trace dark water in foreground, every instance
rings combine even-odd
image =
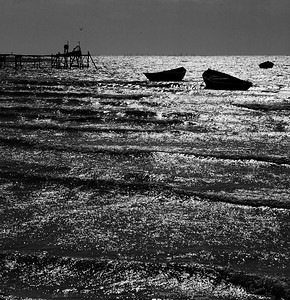
[[[270,299],[273,291],[286,299],[290,298],[290,204],[289,175],[290,167],[289,146],[290,72],[289,57],[97,57],[96,62],[99,69],[77,70],[1,70],[0,107],[0,299],[241,299]],[[240,78],[251,80],[255,85],[247,91],[216,91],[204,89],[201,75],[208,67],[229,73]],[[142,72],[166,69],[183,65],[188,71],[182,83],[149,83]],[[274,69],[264,70],[258,68],[258,63],[271,59],[275,64]]]

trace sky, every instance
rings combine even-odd
[[[1,17],[0,22],[0,53],[31,54],[54,54],[58,52],[63,52],[63,46],[68,40],[71,49],[80,42],[83,52],[89,51],[93,55],[265,55],[290,55],[290,0],[0,0]]]

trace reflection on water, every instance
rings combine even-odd
[[[96,57],[98,70],[1,70],[0,107],[0,145],[1,149],[0,172],[1,257],[1,270],[0,297],[7,299],[49,299],[54,298],[85,299],[270,299],[271,293],[290,298],[289,213],[289,113],[290,83],[288,57],[269,57],[275,64],[274,69],[264,70],[257,66],[265,57],[177,57]],[[204,90],[201,74],[209,67],[255,83],[248,91],[224,91]],[[188,70],[183,82],[148,82],[142,72],[174,68],[182,65]]]

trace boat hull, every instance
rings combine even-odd
[[[233,76],[217,71],[209,69],[204,72],[202,76],[204,81],[206,85],[205,89],[224,90],[248,90],[252,85],[252,83],[248,81],[242,80]]]
[[[267,62],[260,63],[259,66],[261,68],[265,69],[272,68],[274,65],[275,64],[269,61],[265,61]]]
[[[153,81],[179,81],[183,80],[184,77],[186,72],[186,69],[182,67],[174,69],[153,73],[144,73],[148,80]]]

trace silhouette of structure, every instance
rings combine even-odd
[[[80,43],[75,47],[74,47],[72,51],[69,51],[69,43],[67,42],[68,43],[64,45],[64,51],[62,54],[60,53],[53,55],[51,55],[51,64],[52,68],[65,68],[65,69],[78,67],[76,68],[88,68],[89,66],[90,59],[91,57],[89,52],[86,54],[82,54],[82,49],[81,51]]]
[[[63,69],[80,68],[89,68],[91,61],[94,65],[97,68],[89,52],[87,54],[83,54],[80,45],[80,41],[78,44],[72,51],[69,51],[69,44],[68,42],[64,45],[64,49],[63,53],[60,53],[48,55],[36,55],[28,54],[30,55],[18,54],[0,54],[0,68],[13,67],[17,69],[24,67],[29,67],[40,68],[46,66],[51,66],[51,68]]]
[[[47,64],[50,63],[51,57],[50,59],[50,55],[30,55],[16,54],[10,53],[12,54],[0,54],[0,68],[13,67],[16,69],[21,68],[25,66],[31,66],[35,68],[40,68],[43,64]]]

